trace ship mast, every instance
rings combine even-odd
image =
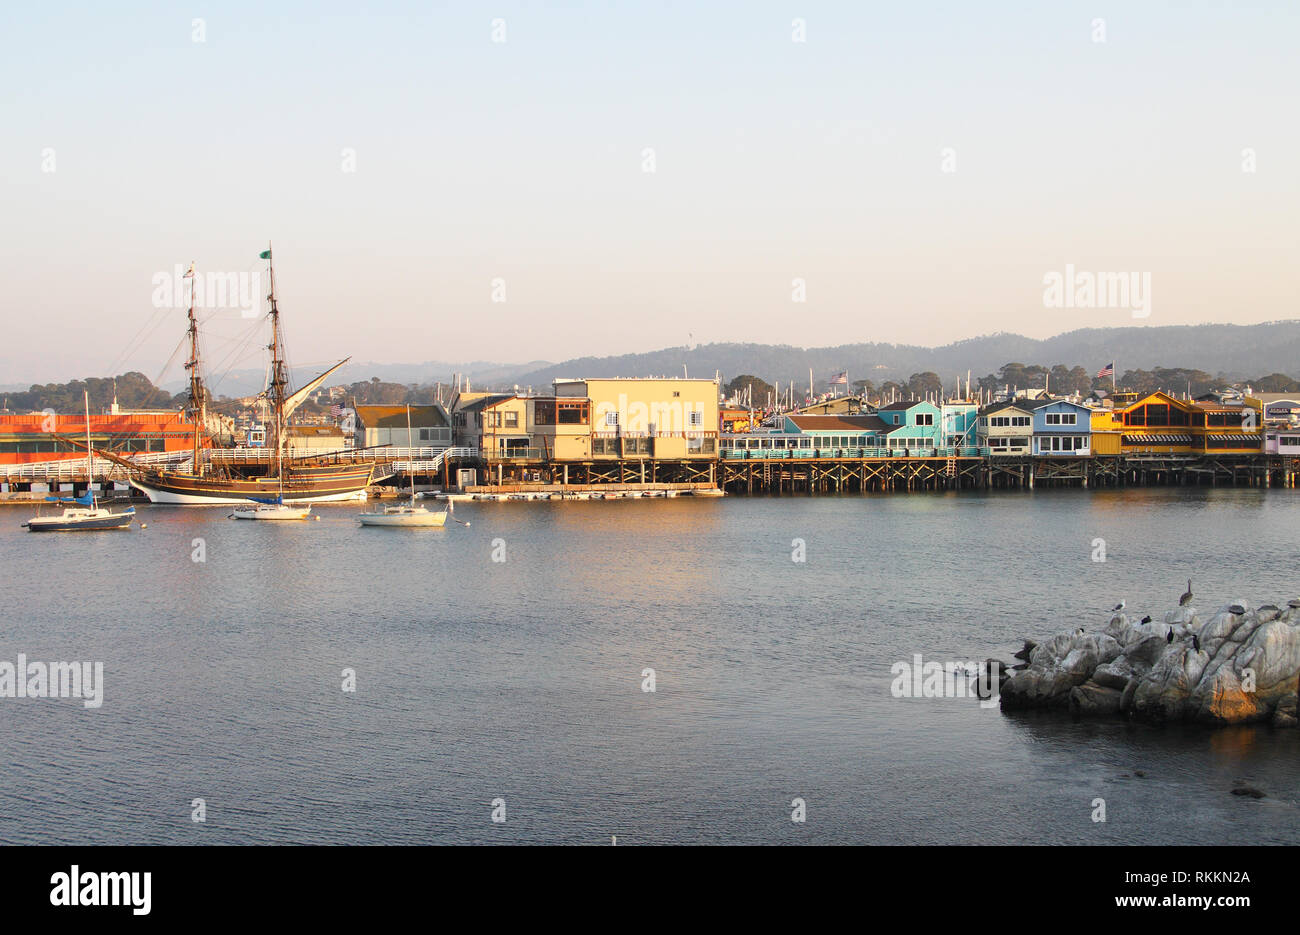
[[[93,450],[91,446],[90,417],[88,399],[88,390],[83,390],[83,397],[85,408],[86,432],[87,467],[87,489],[91,497],[91,509],[97,509],[97,501],[94,494],[93,459]]]
[[[189,329],[190,355],[185,367],[190,372],[188,409],[193,425],[192,458],[192,467],[194,475],[202,475],[202,469],[199,455],[202,428],[206,421],[206,393],[202,382],[198,334],[198,327],[195,311],[194,264],[192,263],[186,277],[191,279],[190,300],[188,313]]]
[[[281,474],[284,430],[284,409],[288,391],[288,379],[287,366],[284,356],[283,340],[275,291],[274,271],[271,245],[268,241],[268,249],[265,256],[268,261],[270,280],[270,291],[269,295],[271,327],[271,342],[268,346],[272,358],[268,394],[275,413],[274,432],[273,436],[276,453],[276,465],[277,477]]]

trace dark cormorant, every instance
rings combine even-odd
[[[1141,619],[1141,624],[1148,624],[1152,622],[1152,616],[1148,615]]]
[[[1172,627],[1168,630],[1167,639],[1167,643],[1172,643],[1174,638],[1174,632]]]
[[[1201,648],[1198,637],[1194,633],[1193,638],[1193,646],[1194,650],[1199,652]]]

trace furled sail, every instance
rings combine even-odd
[[[290,416],[306,399],[312,393],[323,383],[328,376],[348,362],[351,358],[346,358],[324,372],[285,399],[282,418],[287,421]]]

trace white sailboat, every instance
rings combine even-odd
[[[292,521],[309,519],[311,512],[311,503],[303,506],[285,504],[283,499],[284,493],[283,447],[277,443],[277,476],[279,480],[278,495],[274,498],[250,498],[251,504],[238,506],[230,515],[233,519],[271,521]],[[280,423],[281,417],[277,412],[277,438],[282,437],[283,427]]]
[[[87,468],[88,487],[85,496],[68,498],[46,497],[47,501],[78,504],[67,508],[59,515],[35,516],[23,525],[31,532],[54,531],[87,531],[127,529],[136,514],[133,506],[121,513],[114,513],[107,509],[98,506],[93,487],[93,450],[91,446],[88,390],[83,395],[85,404]]]
[[[357,516],[363,526],[391,527],[444,527],[448,514],[447,510],[433,511],[416,503],[414,465],[409,468],[411,495],[408,502],[400,505],[388,506],[373,512],[362,512]],[[410,407],[408,403],[406,410],[408,429],[408,459],[412,450],[412,437],[410,417]]]

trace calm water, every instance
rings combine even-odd
[[[1055,716],[1007,716],[966,699],[893,699],[889,666],[899,660],[1009,658],[1022,637],[1100,621],[1121,596],[1140,611],[1163,615],[1193,576],[1203,613],[1236,596],[1271,601],[1300,594],[1300,496],[1285,490],[1131,490],[941,495],[479,504],[456,511],[473,526],[419,531],[359,529],[352,507],[320,507],[321,522],[280,525],[227,521],[225,509],[140,508],[148,529],[127,534],[32,535],[19,528],[27,508],[0,508],[0,659],[103,660],[106,701],[95,711],[74,700],[0,699],[0,843],[610,843],[873,843],[1300,843],[1300,731],[1144,727]],[[1267,791],[1258,802],[1228,794],[1237,779]],[[789,821],[793,797],[807,801],[807,823]],[[191,799],[206,799],[207,823],[190,821]],[[1107,800],[1108,822],[1089,820],[1095,797]],[[341,692],[343,668],[357,670],[357,692]],[[1106,539],[1108,562],[1090,561],[1095,537]],[[507,822],[493,824],[491,800],[506,800]],[[643,668],[656,670],[657,692],[641,691]],[[792,562],[792,539],[806,540],[807,562]],[[206,563],[191,561],[194,537],[206,540]],[[493,540],[504,540],[506,562],[492,562]]]

